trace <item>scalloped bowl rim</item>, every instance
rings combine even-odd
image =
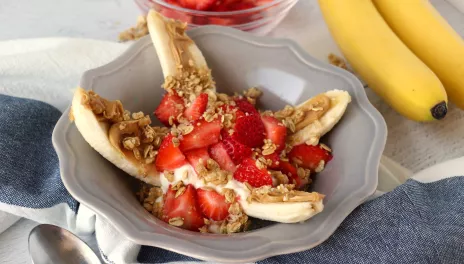
[[[349,214],[360,204],[369,198],[376,191],[378,170],[382,153],[386,143],[387,129],[384,119],[369,101],[361,83],[354,75],[336,67],[320,61],[312,57],[308,54],[292,40],[255,36],[239,30],[217,26],[205,26],[187,31],[192,38],[206,34],[214,34],[237,39],[261,47],[282,48],[289,49],[295,57],[308,67],[313,68],[336,75],[342,78],[353,86],[354,94],[350,94],[357,99],[360,108],[370,119],[375,126],[375,134],[373,142],[369,150],[367,165],[364,169],[365,179],[364,185],[343,199],[324,221],[319,228],[311,233],[313,237],[319,237],[310,243],[302,243],[303,239],[312,240],[308,235],[302,235],[301,240],[281,241],[272,241],[259,247],[268,247],[265,251],[259,254],[252,254],[240,256],[230,254],[227,250],[213,250],[205,246],[198,245],[172,236],[160,235],[158,239],[153,240],[153,233],[139,230],[115,208],[108,204],[104,203],[84,190],[69,174],[76,163],[76,156],[67,141],[68,132],[72,124],[68,121],[69,107],[62,115],[53,132],[52,141],[59,158],[61,176],[64,184],[70,194],[80,202],[104,217],[120,232],[130,240],[138,244],[158,247],[199,259],[226,262],[252,262],[264,259],[272,256],[298,252],[312,248],[320,244],[330,237]],[[81,78],[81,87],[92,87],[93,78],[108,74],[126,66],[131,60],[148,45],[152,45],[148,35],[133,44],[124,52],[114,60],[105,65],[86,71]],[[234,237],[244,235],[239,233],[230,237]]]

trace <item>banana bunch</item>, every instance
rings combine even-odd
[[[406,1],[384,0],[349,1],[329,0],[318,0],[324,18],[333,37],[347,60],[364,81],[395,110],[407,118],[417,121],[430,121],[444,118],[448,108],[448,97],[457,106],[464,109],[464,64],[461,60],[464,56],[464,41],[446,22],[438,13],[427,0],[410,0]]]

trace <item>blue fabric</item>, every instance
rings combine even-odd
[[[464,177],[455,177],[431,183],[426,184],[411,180],[398,187],[393,191],[360,206],[352,213],[346,219],[333,235],[324,243],[310,250],[298,253],[285,255],[269,258],[257,263],[264,264],[291,263],[308,263],[312,264],[331,263],[379,264],[388,263],[453,264],[464,263]],[[157,248],[143,247],[138,257],[138,261],[146,263],[160,263],[168,261],[194,260],[181,255]]]
[[[72,210],[76,211],[79,203],[71,197],[61,181],[57,156],[52,145],[52,132],[55,125],[61,115],[60,111],[49,105],[38,101],[0,95],[0,202],[8,204],[30,208],[47,208],[62,203],[67,203]]]
[[[410,180],[393,191],[360,206],[348,216],[339,228],[326,242],[308,251],[274,257],[258,262],[262,264],[285,263],[377,263],[431,263],[435,264],[442,263],[450,264],[464,263],[464,177],[455,177],[431,183],[425,184]],[[51,137],[54,126],[61,114],[57,109],[41,102],[0,95],[0,202],[30,208],[46,208],[61,203],[67,203],[74,211],[79,204],[68,194],[60,179],[58,160],[51,143]],[[163,263],[175,261],[195,261],[195,259],[161,249],[143,246],[138,256],[138,261],[145,263]]]

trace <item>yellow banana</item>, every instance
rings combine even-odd
[[[429,121],[443,118],[447,112],[447,96],[442,84],[435,74],[418,58],[401,41],[388,26],[376,9],[371,0],[342,1],[338,0],[319,0],[319,5],[325,20],[332,35],[345,57],[354,69],[368,84],[371,88],[399,113],[410,119],[418,121]]]
[[[462,109],[464,109],[464,41],[440,15],[427,0],[409,0],[405,1],[389,0],[374,0],[374,3],[380,13],[399,38],[438,76],[444,86],[450,100],[452,102]]]

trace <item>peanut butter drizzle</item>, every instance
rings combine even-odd
[[[101,97],[93,91],[88,91],[84,97],[83,96],[82,104],[90,108],[97,117],[98,121],[110,121],[114,124],[123,120],[124,110],[122,103],[118,100],[110,101]]]
[[[178,74],[182,74],[186,70],[194,69],[193,61],[193,57],[189,51],[189,47],[193,42],[185,33],[186,28],[188,24],[172,19],[165,23],[167,31],[170,36],[169,43],[171,51],[174,56],[175,61],[178,66]]]
[[[303,105],[297,109],[304,111],[304,119],[295,125],[297,131],[302,129],[308,125],[321,118],[330,108],[330,98],[323,94],[321,94],[316,96]]]

